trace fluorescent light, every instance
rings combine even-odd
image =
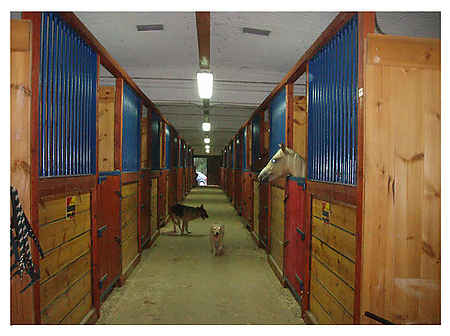
[[[208,138],[204,138],[204,142],[205,144],[209,144],[210,142],[210,138],[206,137]]]
[[[206,154],[207,153],[210,153],[210,150],[209,149],[205,149]]]
[[[211,127],[211,124],[208,122],[203,122],[202,125],[202,130],[206,132],[210,131]]]
[[[204,72],[200,72],[198,73],[197,74],[197,82],[199,95],[201,99],[210,99],[212,95],[213,83],[213,75],[212,73]]]
[[[205,149],[208,150],[210,149],[210,145],[205,145]]]

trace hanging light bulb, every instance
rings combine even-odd
[[[205,144],[209,144],[210,143],[210,139],[211,138],[208,137],[204,138],[204,142]]]

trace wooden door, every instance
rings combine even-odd
[[[149,240],[151,236],[150,219],[150,206],[151,208],[150,199],[150,179],[148,173],[142,173],[140,180],[140,203],[139,205],[141,210],[140,213],[141,217],[140,218],[140,244],[141,250]]]
[[[98,238],[98,268],[100,282],[97,284],[100,289],[101,301],[105,301],[104,300],[114,284],[119,279],[121,272],[120,221],[120,210],[121,206],[120,191],[120,175],[112,176],[101,176],[98,195],[97,214],[98,232],[96,233]]]
[[[157,177],[153,177],[150,184],[151,192],[150,198],[151,206],[150,216],[151,218],[151,235],[152,239],[153,239],[158,230],[158,179]]]
[[[286,202],[286,237],[287,245],[285,251],[285,273],[288,284],[295,293],[297,300],[301,301],[304,292],[306,281],[306,265],[307,243],[307,236],[305,220],[305,195],[304,184],[299,185],[297,181],[289,179],[287,184],[288,192],[288,196]]]
[[[212,156],[207,158],[207,181],[208,185],[219,185],[220,181],[219,177],[220,173],[219,172],[220,164],[220,160],[221,160],[220,156]]]
[[[256,179],[253,182],[253,213],[254,211],[253,218],[253,230],[258,238],[259,238],[259,224],[260,216],[259,214],[260,204],[259,183]]]
[[[268,212],[269,200],[269,183],[264,183],[259,185],[259,198],[260,202],[259,209],[260,207],[259,216],[259,237],[260,241],[266,249],[268,242],[268,223],[269,219],[268,215],[269,211]]]

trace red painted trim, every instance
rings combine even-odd
[[[357,196],[356,205],[357,205],[356,228],[356,257],[355,280],[354,322],[356,324],[360,324],[361,318],[361,288],[362,258],[363,208],[364,186],[364,96],[358,99],[358,147]],[[359,65],[358,63],[358,88],[364,88],[364,74],[365,50],[364,45],[367,34],[375,32],[375,12],[362,12],[358,14],[359,29],[358,54]]]
[[[40,44],[41,16],[41,12],[22,12],[22,19],[30,20],[32,25],[32,47],[31,84],[32,96],[31,100],[30,133],[31,145],[30,143],[31,155],[31,218],[29,219],[36,237],[39,239],[39,202],[40,198],[39,189],[39,159],[40,145],[39,141],[32,141],[39,138],[39,85],[40,63]],[[41,324],[40,297],[40,281],[33,286],[34,324]],[[36,247],[32,243],[32,256],[36,267],[40,268],[40,256]]]
[[[96,175],[90,175],[86,176],[69,177],[47,178],[39,178],[38,184],[40,191],[40,199],[45,197],[49,198],[56,197],[62,194],[86,193],[91,191],[96,188],[97,183],[98,179]]]
[[[122,179],[121,183],[122,185],[134,182],[139,182],[139,172],[130,172],[126,173],[122,173]]]
[[[357,205],[357,188],[353,186],[350,186],[335,184],[324,183],[320,182],[306,181],[307,189],[310,193],[316,197],[329,202],[338,201],[344,203],[353,205]]]

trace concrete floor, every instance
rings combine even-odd
[[[161,229],[161,235],[152,248],[144,250],[141,261],[121,288],[115,288],[101,308],[101,316],[97,324],[284,324],[303,324],[300,307],[287,289],[282,287],[267,262],[265,252],[257,247],[250,234],[245,228],[244,220],[239,217],[221,189],[215,188],[194,188],[185,200],[184,205],[199,206],[202,202],[210,217],[206,220],[198,219],[189,224],[192,235],[170,235],[168,231],[174,229],[172,224]],[[215,257],[210,253],[208,231],[212,223],[225,223],[225,255]]]

